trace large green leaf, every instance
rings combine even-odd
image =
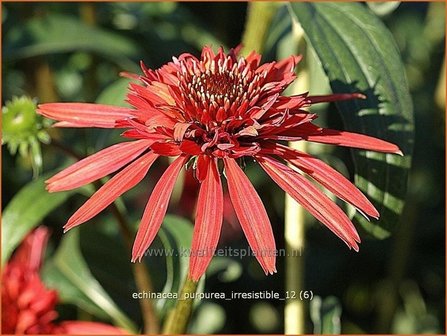
[[[73,230],[65,235],[55,255],[46,263],[42,272],[42,276],[45,282],[49,287],[57,289],[62,302],[73,303],[85,310],[101,318],[109,318],[113,320],[115,324],[131,332],[135,332],[135,326],[131,320],[123,313],[93,276],[80,251],[79,238],[79,230]]]
[[[67,200],[67,199],[74,191],[54,193],[50,193],[46,190],[44,181],[49,177],[48,173],[24,186],[13,198],[5,208],[2,215],[2,250],[1,261],[2,265],[8,260],[11,254],[27,234],[34,228],[50,213]]]
[[[57,14],[47,15],[48,16],[37,17],[30,20],[23,25],[17,25],[7,33],[4,40],[10,42],[4,46],[3,54],[4,60],[8,61],[35,56],[44,55],[55,53],[79,51],[87,51],[96,53],[116,63],[121,67],[129,71],[139,70],[137,64],[131,60],[142,54],[140,47],[130,40],[121,35],[98,28],[89,26],[77,19],[71,16]]]
[[[388,237],[397,223],[403,208],[406,189],[408,171],[410,166],[413,144],[413,109],[405,74],[398,50],[391,34],[384,25],[366,6],[356,3],[315,3],[302,2],[290,4],[291,15],[303,28],[308,42],[314,49],[330,81],[331,88],[335,93],[350,92],[361,92],[367,95],[367,100],[354,100],[337,104],[347,130],[366,134],[390,141],[398,145],[404,153],[403,157],[395,155],[356,150],[353,153],[355,168],[355,183],[374,203],[381,215],[380,220],[369,222],[357,213],[355,218],[367,232],[380,239]]]

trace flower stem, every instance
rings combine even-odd
[[[286,254],[288,256],[286,260],[286,273],[285,288],[286,292],[298,294],[294,298],[286,301],[284,316],[284,334],[305,334],[305,321],[306,309],[305,302],[299,299],[299,293],[304,289],[305,260],[302,255],[305,245],[305,209],[286,193],[285,206],[285,232]],[[309,91],[310,82],[309,69],[303,61],[300,64],[300,74],[291,89],[291,94],[305,92]],[[297,22],[292,22],[292,42],[297,50],[297,54],[304,54],[306,50],[303,30]],[[289,142],[289,147],[306,152],[306,141]]]
[[[300,300],[298,293],[303,289],[304,281],[304,258],[302,255],[305,245],[305,216],[304,209],[292,198],[286,194],[285,205],[285,243],[287,257],[285,267],[286,278],[285,281],[285,288],[286,292],[296,294],[293,299],[287,300],[285,305],[284,320],[284,334],[304,334],[305,330],[305,308],[304,301]],[[305,151],[305,142],[289,143],[290,147],[297,149],[301,151]]]
[[[298,293],[302,290],[304,281],[304,260],[301,256],[305,243],[305,214],[303,208],[299,205],[290,197],[286,194],[285,217],[285,229],[286,255],[298,257],[290,257],[286,259],[286,281],[285,285],[286,291]],[[242,54],[247,55],[253,50],[262,54],[269,27],[275,13],[275,10],[280,3],[254,1],[249,3],[247,20],[242,42],[243,46]],[[305,329],[305,307],[303,302],[299,298],[287,300],[285,308],[285,334],[303,334]],[[294,87],[294,91],[299,92],[308,92],[309,80],[308,72],[300,73],[300,76]],[[293,26],[293,41],[299,51],[304,45],[304,35],[298,24],[294,21]],[[300,143],[291,143],[290,146],[304,151],[304,142]]]
[[[270,24],[275,13],[275,10],[279,4],[275,2],[264,2],[254,1],[248,3],[246,24],[242,40],[243,49],[241,54],[246,55],[254,50],[260,53],[262,53]]]
[[[180,295],[175,308],[170,313],[167,319],[163,332],[165,334],[185,334],[187,329],[190,318],[191,317],[194,300],[194,295],[197,289],[198,283],[194,281],[187,276],[181,290]]]

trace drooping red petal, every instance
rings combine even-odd
[[[155,141],[151,140],[137,140],[139,141],[124,142],[111,146],[81,160],[55,175],[46,181],[47,185],[47,189],[51,192],[61,191],[73,189],[87,184],[103,177],[119,169],[137,157],[148,148]]]
[[[324,224],[351,248],[358,251],[358,247],[357,242],[360,242],[360,238],[354,226],[344,212],[321,191],[315,186],[298,173],[285,165],[266,156],[256,158],[260,165],[277,184],[293,198],[305,208],[315,217]]]
[[[180,156],[169,166],[157,183],[151,194],[143,215],[134,243],[132,253],[132,262],[140,261],[149,246],[155,237],[161,225],[167,210],[170,198],[178,175],[181,169],[188,159],[188,156]]]
[[[87,221],[95,216],[104,209],[125,192],[132,188],[142,180],[146,175],[151,166],[158,157],[158,155],[150,151],[130,164],[112,178],[106,183],[83,204],[70,218],[64,228],[65,232]]]
[[[216,163],[214,160],[207,158],[208,163],[207,172],[207,176],[201,185],[198,198],[195,224],[191,249],[190,266],[190,276],[193,281],[198,281],[205,272],[213,256],[219,240],[223,217],[223,194],[221,182]]]
[[[377,219],[380,215],[373,205],[362,193],[358,188],[345,177],[334,169],[322,161],[308,154],[288,147],[280,144],[269,144],[267,148],[271,148],[270,153],[278,155],[299,169],[306,173],[338,197],[356,207],[360,212]]]
[[[275,242],[270,222],[267,213],[261,200],[255,189],[247,177],[234,159],[224,157],[225,171],[227,177],[229,194],[234,208],[242,228],[250,246],[256,255],[256,257],[266,274],[268,273],[272,274],[276,272],[275,259],[276,247]]]
[[[106,335],[129,334],[124,330],[114,326],[102,323],[97,322],[83,321],[62,321],[58,326],[58,334],[77,335]]]
[[[87,127],[110,128],[114,128],[117,120],[132,117],[132,110],[128,108],[107,105],[86,103],[47,103],[38,105],[37,112],[45,117],[62,122],[55,125],[66,127]]]
[[[389,142],[380,139],[365,135],[351,132],[328,129],[323,128],[319,134],[312,135],[308,135],[305,140],[316,142],[356,148],[370,150],[380,152],[397,154],[402,155],[402,153],[398,146]]]

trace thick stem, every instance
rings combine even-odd
[[[286,195],[285,219],[285,229],[286,255],[290,256],[286,259],[286,290],[290,293],[298,293],[303,289],[304,275],[304,260],[301,255],[305,242],[305,234],[304,211],[293,199]],[[270,2],[255,2],[249,3],[247,20],[242,42],[243,46],[242,54],[247,55],[253,50],[262,53],[268,30],[276,9],[281,4]],[[285,307],[285,334],[300,334],[304,333],[305,317],[305,307],[303,302],[297,298],[288,300]],[[303,92],[308,91],[308,75],[300,72],[299,80],[294,88],[295,92]],[[298,51],[303,42],[303,32],[296,23],[293,25],[294,31],[293,42],[296,46]],[[297,149],[304,150],[304,144],[299,144]],[[292,142],[289,146],[297,148],[297,144]]]
[[[165,334],[185,334],[187,329],[188,325],[192,312],[194,301],[195,294],[197,290],[198,282],[195,282],[188,277],[186,277],[185,281],[181,290],[180,295],[175,308],[170,313],[167,319],[163,332]]]
[[[144,323],[144,332],[147,334],[155,334],[159,333],[159,321],[152,303],[150,300],[142,299],[139,301]],[[153,292],[153,287],[149,271],[144,263],[132,263],[132,270],[138,291],[143,292]],[[130,254],[132,249],[133,239],[133,235],[127,220],[115,203],[111,203],[111,211],[117,222],[125,242],[126,247]],[[78,160],[83,158],[77,153],[57,140],[52,139],[51,144],[53,147],[58,149]],[[102,185],[101,181],[93,184],[97,191]]]
[[[293,299],[287,300],[285,305],[284,320],[284,330],[285,334],[305,334],[305,325],[306,307],[305,302],[299,299],[298,293],[304,289],[305,260],[302,255],[305,245],[305,209],[286,193],[285,206],[285,223],[286,269],[285,291],[289,293],[296,293]],[[304,60],[300,64],[300,73],[292,88],[290,94],[300,93],[309,91],[310,79],[308,70]],[[299,24],[295,22],[292,24],[293,30],[292,42],[296,46],[297,54],[304,54],[306,50],[304,39],[304,33]],[[300,151],[306,152],[306,141],[300,141],[298,142],[290,142],[289,146]]]
[[[242,40],[243,49],[242,50],[242,55],[246,55],[254,50],[260,53],[262,53],[268,30],[276,9],[279,4],[274,2],[264,2],[254,1],[248,3],[246,24]]]
[[[286,264],[286,271],[285,290],[289,293],[295,293],[294,298],[286,301],[284,316],[284,334],[305,334],[305,311],[306,307],[304,301],[300,300],[298,294],[304,287],[305,260],[302,255],[305,245],[305,211],[297,202],[288,195],[286,195],[285,206],[285,230]],[[289,144],[290,147],[302,151],[306,151],[306,142],[295,142]]]

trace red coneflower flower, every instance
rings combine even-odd
[[[49,234],[48,229],[44,227],[39,227],[27,236],[3,270],[2,277],[1,302],[2,312],[2,324],[1,328],[2,334],[125,334],[122,329],[102,323],[85,321],[69,321],[55,322],[58,315],[55,309],[59,297],[55,290],[47,289],[40,279],[39,273]]]
[[[378,218],[380,214],[367,199],[350,181],[321,161],[284,145],[283,141],[309,141],[390,153],[400,153],[399,148],[391,143],[364,135],[322,128],[312,123],[317,116],[302,109],[316,103],[365,97],[360,94],[339,94],[324,96],[310,96],[306,93],[288,97],[281,94],[296,77],[294,69],[301,57],[292,56],[282,61],[260,65],[261,56],[253,51],[247,58],[238,57],[238,50],[231,50],[226,55],[221,48],[216,54],[208,47],[204,47],[200,60],[190,54],[183,54],[157,70],[149,70],[141,63],[143,75],[127,75],[139,80],[142,84],[130,84],[127,101],[133,108],[125,108],[94,104],[74,103],[53,103],[39,105],[39,113],[59,121],[55,126],[74,127],[128,128],[121,136],[134,140],[109,147],[71,166],[48,180],[48,190],[52,192],[76,188],[103,177],[124,167],[86,202],[67,222],[66,231],[90,219],[143,179],[150,167],[159,156],[179,156],[167,169],[154,188],[144,212],[133,248],[132,261],[140,260],[153,240],[163,220],[176,179],[182,167],[189,162],[201,184],[198,199],[190,262],[190,277],[197,281],[206,270],[218,242],[222,222],[223,198],[221,175],[222,166],[227,181],[229,195],[244,233],[265,273],[275,273],[275,242],[268,216],[259,196],[239,165],[238,160],[247,157],[254,159],[276,183],[345,242],[351,248],[358,250],[359,237],[353,225],[343,211],[321,191],[300,174],[305,173],[342,199],[351,204],[367,216]],[[284,161],[296,167],[298,172],[285,165]]]

